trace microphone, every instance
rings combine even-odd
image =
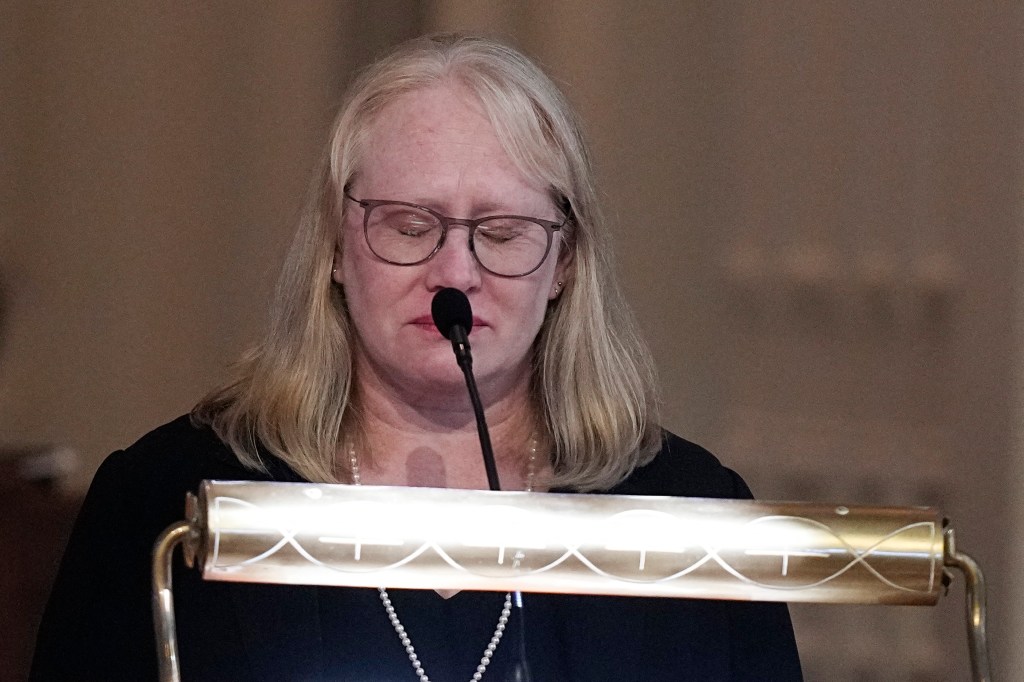
[[[472,330],[472,310],[468,299],[462,291],[454,288],[444,288],[437,292],[432,300],[431,309],[432,317],[435,325],[441,334],[452,342],[458,364],[465,373],[467,365],[471,370],[472,360],[468,336]]]
[[[472,310],[468,299],[462,291],[454,288],[444,288],[437,292],[432,300],[431,309],[433,321],[441,334],[451,341],[457,362],[463,372],[476,420],[479,439],[489,486],[493,492],[501,489],[488,429],[472,369],[472,358],[468,336],[472,329]]]

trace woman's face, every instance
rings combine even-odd
[[[532,349],[549,301],[557,295],[556,282],[564,277],[560,235],[555,233],[547,258],[535,272],[520,278],[502,278],[480,268],[469,248],[467,228],[453,225],[442,247],[428,262],[412,266],[397,266],[382,261],[369,250],[362,229],[364,208],[346,198],[340,262],[334,278],[342,286],[356,333],[356,378],[358,382],[374,381],[412,400],[441,400],[447,395],[464,399],[464,383],[450,344],[435,328],[431,316],[431,299],[441,288],[454,287],[466,293],[473,310],[473,328],[470,335],[476,377],[484,399],[498,399],[529,381]],[[368,131],[363,157],[349,192],[356,199],[390,200],[416,203],[453,218],[475,218],[489,215],[509,214],[561,221],[547,187],[524,176],[501,147],[491,125],[473,96],[457,84],[432,87],[406,94],[384,108]]]

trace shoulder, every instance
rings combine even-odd
[[[210,428],[195,424],[185,415],[146,434],[134,444],[107,457],[96,472],[67,545],[39,630],[30,680],[99,679],[155,679],[157,667],[152,637],[151,588],[153,541],[171,524],[184,519],[186,494],[197,490],[203,479],[242,480],[292,480],[296,478],[279,460],[267,458],[268,473],[247,470]],[[178,587],[184,594],[199,578],[187,572]],[[110,661],[118,661],[117,671],[111,670]]]
[[[83,505],[82,516],[87,517],[91,514],[129,514],[119,523],[152,524],[147,530],[183,518],[185,494],[196,490],[203,479],[249,480],[262,475],[245,469],[212,431],[206,427],[194,425],[187,414],[157,428],[143,436],[133,444],[108,456],[97,470]]]
[[[661,448],[651,462],[634,470],[628,478],[610,491],[614,494],[659,495],[690,497],[747,499],[753,497],[746,484],[738,474],[724,465],[711,453],[702,447],[667,431],[663,431]]]
[[[298,480],[297,476],[277,459],[267,456],[267,472],[252,470],[242,465],[229,448],[208,426],[194,423],[188,415],[184,415],[147,433],[133,444],[108,456],[97,472],[96,479],[119,478],[128,483],[143,483],[150,481],[168,489],[175,489],[183,486],[193,488],[200,481],[206,479],[251,480]]]
[[[153,430],[125,449],[116,451],[106,458],[95,474],[83,508],[116,509],[135,508],[136,523],[148,518],[157,523],[181,518],[186,493],[196,491],[201,481],[208,479],[233,480],[300,480],[277,459],[268,458],[268,472],[254,471],[243,466],[229,449],[208,426],[194,424],[186,414]]]
[[[93,483],[112,478],[120,479],[125,483],[144,483],[148,480],[162,483],[162,487],[173,488],[177,484],[211,478],[235,477],[250,478],[254,472],[248,472],[209,428],[193,424],[189,416],[185,415],[153,430],[125,449],[116,451],[106,458],[97,473]]]

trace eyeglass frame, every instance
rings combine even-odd
[[[468,228],[468,245],[475,261],[479,266],[492,275],[505,278],[516,278],[525,277],[537,271],[545,262],[550,252],[554,233],[560,231],[572,218],[571,206],[564,219],[560,222],[525,216],[504,214],[500,215],[490,215],[475,219],[463,219],[446,216],[428,207],[413,203],[395,200],[357,199],[350,194],[348,188],[344,188],[343,195],[363,208],[363,229],[364,239],[369,249],[376,257],[389,264],[401,267],[421,265],[434,257],[444,246],[449,229],[453,226],[463,226]],[[375,251],[370,241],[368,233],[368,216],[373,209],[383,205],[392,205],[405,206],[421,210],[435,217],[441,223],[441,235],[432,251],[425,257],[412,263],[398,263],[385,258]],[[480,259],[475,250],[474,233],[480,224],[493,219],[513,219],[529,221],[544,228],[547,238],[546,250],[535,267],[522,274],[508,275],[495,272],[486,266]]]

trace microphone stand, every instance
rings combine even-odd
[[[451,327],[450,338],[457,362],[463,373],[474,412],[482,453],[485,469],[490,490],[495,491],[501,490],[498,474],[488,428],[484,416],[484,412],[472,370],[472,358],[466,330],[460,325],[456,324]]]
[[[475,416],[485,469],[490,490],[495,491],[501,490],[496,464],[482,405],[472,370],[472,358],[466,330],[460,325],[456,324],[451,327],[450,337],[457,362],[463,373]],[[519,616],[520,625],[518,632],[519,661],[512,673],[512,682],[532,682],[532,677],[526,655],[526,632],[525,613],[522,592],[514,589],[515,608]]]

